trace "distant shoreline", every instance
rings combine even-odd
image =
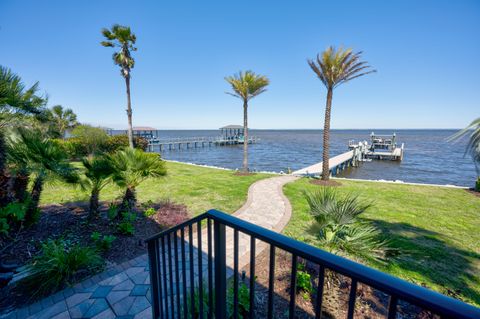
[[[424,186],[435,187],[449,188],[466,189],[471,189],[467,186],[460,186],[448,184],[438,184],[424,183],[406,182],[399,180],[385,180],[381,179],[377,180],[365,179],[358,179],[338,177],[332,177],[332,179],[340,180],[355,181],[365,182],[380,183],[384,183],[402,185]],[[170,160],[162,159],[166,162],[170,162],[184,164],[199,167],[209,168],[228,171],[236,171],[236,169],[232,169],[210,165],[197,164],[189,162],[183,162],[174,160]],[[282,172],[264,171],[256,171],[255,173],[271,174],[276,175],[288,175]]]

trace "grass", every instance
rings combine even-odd
[[[249,186],[256,181],[271,176],[267,174],[254,174],[246,176],[237,176],[231,171],[208,168],[172,162],[166,162],[167,176],[155,179],[149,179],[139,186],[137,190],[139,202],[170,200],[176,203],[186,205],[190,214],[194,216],[213,208],[221,210],[228,213],[232,213],[242,206],[246,200]],[[61,204],[71,202],[88,202],[89,194],[73,186],[57,182],[46,186],[41,198],[41,204]],[[102,191],[99,198],[103,201],[111,201],[122,196],[122,191],[114,185],[108,185]]]
[[[342,181],[342,186],[337,188],[340,193],[354,192],[365,200],[374,202],[374,206],[363,215],[366,220],[380,228],[386,238],[390,239],[393,246],[400,249],[401,254],[392,259],[388,265],[369,264],[373,267],[409,281],[430,288],[473,304],[480,305],[480,198],[461,189],[355,181]],[[308,179],[301,179],[284,186],[284,192],[291,202],[293,210],[292,218],[283,232],[289,236],[316,245],[318,242],[312,229],[313,221],[309,213],[308,205],[302,192],[319,188],[320,186],[311,184]]]

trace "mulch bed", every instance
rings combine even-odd
[[[27,264],[41,249],[41,243],[49,239],[65,239],[72,243],[79,243],[83,245],[92,245],[91,233],[98,232],[102,235],[113,235],[117,238],[113,242],[110,250],[102,254],[106,262],[106,267],[129,260],[146,253],[145,239],[171,226],[162,224],[165,216],[180,216],[179,220],[183,218],[189,219],[186,206],[167,202],[151,205],[157,211],[153,216],[145,217],[140,209],[136,212],[137,218],[134,223],[135,231],[134,235],[129,236],[118,233],[116,225],[118,221],[111,221],[106,217],[107,205],[102,205],[101,217],[91,221],[88,220],[87,206],[83,204],[51,205],[41,207],[42,212],[38,223],[27,229],[21,229],[11,232],[11,238],[0,238],[0,254],[3,260],[13,261],[21,265]],[[19,294],[11,285],[0,289],[0,314],[1,309],[12,304],[21,305],[28,301],[29,297]]]
[[[311,179],[310,182],[311,184],[323,186],[332,186],[334,187],[343,185],[340,182],[332,180],[327,180],[327,181],[319,179]]]
[[[234,176],[248,176],[255,175],[255,173],[240,171],[238,171],[234,173]]]
[[[347,314],[350,289],[350,279],[327,271],[325,279],[322,307],[322,318],[346,318]],[[291,254],[277,249],[275,261],[274,304],[274,318],[281,319],[289,317],[290,281],[292,263]],[[388,296],[381,292],[359,282],[357,289],[356,302],[354,318],[368,318],[377,319],[386,317],[388,302]],[[267,318],[269,271],[269,250],[267,249],[256,258],[255,311],[255,318]],[[318,279],[318,266],[306,261],[298,260],[305,265],[305,271],[311,274],[313,290],[312,294],[297,290],[295,318],[315,318],[315,314]],[[400,302],[398,310],[402,318],[436,318],[436,317],[407,303]],[[249,269],[248,265],[245,270]]]
[[[480,197],[480,192],[475,190],[474,188],[468,188],[470,189],[466,189],[466,191],[478,197]]]

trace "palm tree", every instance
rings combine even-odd
[[[244,119],[244,141],[243,164],[243,168],[244,172],[248,172],[248,104],[249,100],[266,91],[266,86],[269,85],[269,80],[266,76],[258,75],[251,71],[247,71],[245,72],[240,72],[232,76],[226,77],[225,79],[231,86],[233,93],[227,92],[226,93],[235,97],[239,98],[243,101]]]
[[[307,61],[312,70],[316,73],[318,77],[327,89],[327,93],[323,137],[323,153],[322,180],[329,180],[330,173],[329,164],[329,150],[330,128],[331,108],[332,104],[333,90],[340,85],[358,77],[371,73],[376,72],[376,70],[367,70],[371,67],[364,61],[360,61],[362,52],[353,53],[352,49],[335,48],[331,46],[321,54],[317,54],[316,61],[312,60]]]
[[[20,77],[7,68],[0,65],[0,208],[8,203],[8,183],[9,179],[5,170],[6,161],[7,153],[6,155],[5,132],[7,126],[12,126],[12,123],[16,122],[19,115],[38,114],[42,113],[43,107],[46,103],[46,98],[37,95],[39,83],[38,82],[29,88],[26,88]]]
[[[62,105],[56,105],[51,108],[50,113],[51,117],[51,121],[53,124],[58,135],[63,139],[65,139],[65,132],[69,129],[71,129],[78,125],[77,118],[76,114],[74,113],[72,109],[68,108],[64,109]]]
[[[126,149],[118,151],[111,156],[114,172],[111,179],[119,186],[126,189],[122,202],[122,210],[127,211],[135,208],[136,202],[136,187],[149,177],[158,177],[166,175],[166,171],[164,163],[161,159],[159,154],[150,153],[146,153],[142,150],[130,148],[126,148]]]
[[[34,222],[37,215],[40,198],[44,184],[49,178],[59,178],[69,183],[78,183],[78,177],[77,171],[70,163],[66,153],[58,144],[51,140],[43,137],[38,131],[19,128],[17,131],[19,135],[9,140],[9,156],[12,161],[23,163],[27,171],[34,176],[30,199],[25,218],[30,223]]]
[[[134,45],[136,41],[136,37],[129,27],[116,24],[112,26],[111,30],[105,28],[101,31],[103,35],[108,41],[102,41],[100,45],[107,47],[116,47],[120,48],[119,52],[115,52],[113,55],[113,60],[115,64],[120,66],[121,70],[121,75],[125,78],[127,97],[127,105],[128,129],[129,147],[134,148],[133,142],[132,113],[130,91],[130,76],[131,70],[134,66],[135,62],[131,55],[131,51],[136,51],[137,49]]]
[[[332,187],[324,187],[316,192],[306,192],[305,196],[310,209],[310,213],[316,221],[318,229],[318,237],[321,247],[333,253],[352,256],[365,260],[375,260],[382,263],[385,260],[387,252],[391,251],[387,241],[381,239],[381,233],[378,229],[359,220],[359,216],[371,207],[371,203],[362,203],[356,195],[348,194],[342,198]]]
[[[468,135],[468,142],[466,148],[465,155],[470,154],[474,162],[477,173],[477,180],[475,188],[480,192],[480,118],[478,118],[473,121],[465,128],[461,130],[448,139],[451,141],[454,140],[458,140]]]
[[[99,200],[99,196],[100,192],[108,183],[114,171],[112,163],[108,157],[104,156],[91,156],[83,158],[82,163],[85,169],[85,178],[81,182],[81,187],[85,189],[90,189],[91,193],[90,198],[89,212],[90,218],[98,216]]]

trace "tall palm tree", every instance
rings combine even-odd
[[[46,98],[42,97],[37,94],[39,85],[38,82],[28,88],[24,84],[19,76],[12,72],[10,69],[0,65],[0,207],[4,206],[8,201],[8,178],[5,170],[6,160],[6,153],[5,134],[6,128],[16,121],[19,115],[38,114],[43,113],[43,108],[46,103]]]
[[[78,125],[77,118],[76,114],[74,113],[72,109],[68,108],[64,108],[60,105],[55,105],[50,109],[51,120],[59,136],[63,139],[65,139],[65,132],[69,129],[71,129],[77,125]]]
[[[166,169],[164,163],[161,159],[159,154],[150,153],[146,153],[142,150],[130,148],[126,148],[123,150],[118,151],[110,157],[113,165],[113,169],[112,180],[120,187],[124,188],[125,192],[122,203],[122,210],[127,211],[135,208],[136,202],[136,189],[145,179],[152,177],[158,177],[166,175]]]
[[[244,172],[248,172],[248,104],[249,100],[266,91],[266,88],[269,84],[269,80],[266,76],[258,75],[251,71],[242,72],[242,71],[237,74],[224,78],[231,86],[233,93],[227,92],[226,93],[235,97],[239,98],[243,101],[244,119],[244,129],[243,168]]]
[[[100,192],[108,183],[114,171],[112,163],[108,157],[104,156],[91,156],[83,159],[82,163],[85,169],[85,179],[82,180],[80,184],[82,188],[91,190],[89,212],[90,218],[98,216],[99,210],[99,196]]]
[[[117,48],[121,49],[113,54],[113,60],[115,64],[120,66],[121,70],[121,75],[124,77],[126,85],[127,101],[128,131],[129,145],[132,149],[134,147],[133,142],[132,115],[130,88],[130,84],[131,70],[134,66],[135,62],[131,55],[131,51],[136,51],[137,49],[134,45],[136,41],[136,37],[129,27],[116,24],[110,29],[105,28],[101,31],[103,35],[108,41],[101,41],[101,46]]]
[[[362,52],[354,53],[352,49],[335,48],[331,46],[321,54],[317,54],[316,60],[307,60],[309,65],[327,89],[327,93],[323,137],[323,153],[322,180],[329,180],[330,175],[329,168],[329,150],[330,128],[331,110],[332,104],[333,90],[340,85],[351,80],[370,73],[376,72],[376,70],[369,70],[370,66],[364,61],[360,60]]]

